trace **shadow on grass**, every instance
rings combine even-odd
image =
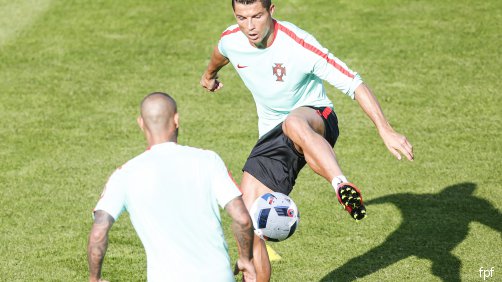
[[[447,187],[437,194],[415,194],[405,193],[385,196],[368,201],[367,205],[391,203],[397,206],[402,214],[402,223],[383,243],[364,254],[350,260],[321,279],[322,282],[331,281],[351,281],[373,273],[390,265],[411,256],[432,261],[432,274],[440,278],[444,281],[460,281],[460,273],[461,261],[450,252],[465,239],[468,233],[468,225],[472,222],[478,222],[486,225],[502,233],[502,214],[487,201],[473,195],[476,185],[472,183],[462,183]]]

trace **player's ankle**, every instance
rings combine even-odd
[[[337,190],[338,192],[338,188],[339,184],[343,183],[348,182],[347,178],[343,175],[338,175],[333,178],[331,182],[332,185],[336,192]]]

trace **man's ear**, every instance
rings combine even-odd
[[[138,125],[143,132],[144,132],[144,122],[142,117],[140,115],[139,117],[138,115],[137,120]]]
[[[178,129],[179,127],[179,117],[178,113],[176,113],[174,114],[174,118],[175,128]]]
[[[275,5],[273,4],[272,3],[269,9],[269,12],[272,17],[275,10]]]

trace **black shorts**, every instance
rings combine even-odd
[[[305,166],[306,162],[304,156],[295,149],[294,144],[282,131],[282,122],[280,124],[260,138],[252,150],[244,166],[243,170],[249,173],[270,189],[276,192],[280,192],[289,195],[293,188],[296,179],[301,169]],[[325,129],[324,137],[333,148],[339,135],[338,121],[335,112],[329,107],[309,107],[316,110],[319,115],[324,119]]]

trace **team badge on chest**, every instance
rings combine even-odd
[[[275,80],[278,81],[284,81],[282,77],[286,75],[286,69],[283,65],[282,63],[275,63],[275,66],[273,66],[273,75],[275,75],[277,79]]]

